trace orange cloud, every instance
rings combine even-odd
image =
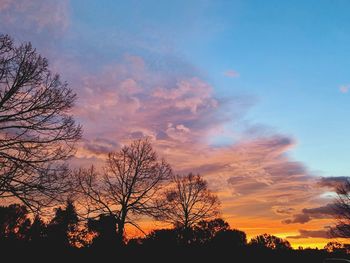
[[[310,238],[325,238],[327,239],[331,237],[330,232],[329,234],[329,229],[326,229],[322,230],[299,230],[299,235],[293,236],[287,236],[287,238],[292,239]]]

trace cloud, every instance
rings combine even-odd
[[[287,219],[283,221],[283,223],[288,224],[298,223],[303,224],[308,222],[314,219],[320,219],[331,218],[335,216],[336,212],[333,204],[326,204],[328,205],[312,208],[306,208],[302,209],[302,213],[294,215],[293,219]]]
[[[116,151],[119,147],[118,143],[114,141],[104,138],[94,138],[96,139],[89,140],[85,139],[80,145],[76,154],[76,157],[82,158],[95,157],[102,155],[102,157],[111,152]]]
[[[339,91],[344,94],[349,92],[350,86],[350,85],[342,85],[339,87]]]
[[[329,228],[325,227],[324,229],[318,230],[299,230],[299,235],[291,236],[287,236],[287,239],[293,239],[310,238],[324,238],[329,239],[333,237],[335,237],[330,234],[330,232]]]
[[[4,30],[8,29],[12,29],[12,31],[34,31],[38,32],[52,30],[63,32],[66,30],[69,24],[69,1],[67,0],[58,1],[50,0],[38,0],[34,1],[18,0],[6,0],[0,2],[0,21]]]
[[[337,177],[322,177],[318,183],[319,186],[322,187],[330,188],[333,191],[337,191],[338,188],[343,186],[350,181],[350,177],[343,176],[339,176]]]
[[[151,70],[142,58],[128,55],[119,63],[106,66],[99,72],[95,74],[87,74],[80,71],[81,79],[73,79],[72,84],[77,91],[79,96],[74,112],[78,118],[84,125],[86,139],[93,139],[98,132],[110,140],[121,141],[127,141],[131,139],[147,136],[165,144],[187,143],[201,140],[223,123],[228,114],[224,112],[220,115],[218,111],[223,111],[226,104],[213,96],[213,88],[207,83],[197,76],[179,78],[179,76],[163,75]]]
[[[224,72],[224,76],[231,78],[237,78],[241,75],[236,71],[231,69],[229,70],[228,70]]]
[[[287,219],[282,221],[282,223],[289,224],[298,223],[303,224],[308,222],[312,219],[311,218],[308,214],[296,214],[293,219]]]
[[[302,211],[303,213],[313,215],[334,215],[335,213],[335,209],[333,204],[327,204],[327,205],[319,207],[311,208],[304,208]]]
[[[50,68],[55,72],[57,70],[61,75],[72,68],[76,61],[72,61],[70,52],[64,47],[71,27],[70,10],[70,0],[62,0],[58,1],[52,0],[37,0],[33,1],[21,0],[0,0],[0,16],[1,34],[8,34],[13,38],[16,44],[31,42],[33,46],[37,49],[40,54],[48,59],[50,63]]]
[[[295,211],[295,209],[291,207],[282,207],[276,206],[278,207],[274,207],[274,210],[276,214],[287,215],[289,215]]]
[[[202,107],[213,107],[217,106],[217,102],[212,96],[212,87],[206,83],[195,77],[188,79],[179,81],[174,88],[157,88],[152,94],[155,98],[166,101],[172,105],[172,107],[179,109],[189,110],[193,113],[197,113],[197,110]]]
[[[288,216],[293,212],[299,210],[301,203],[307,203],[316,195],[318,190],[313,187],[317,180],[307,170],[303,164],[292,160],[285,153],[294,146],[294,140],[280,135],[271,135],[271,136],[249,139],[224,147],[197,146],[184,149],[172,149],[171,154],[168,158],[183,174],[192,171],[201,173],[208,181],[212,189],[216,190],[222,200],[224,215],[231,217],[258,217],[262,220],[279,220]]]

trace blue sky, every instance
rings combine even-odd
[[[89,46],[102,57],[101,63],[119,58],[125,51],[148,57],[152,65],[177,71],[176,66],[182,67],[190,64],[213,86],[218,97],[247,96],[254,98],[255,102],[245,118],[248,122],[261,124],[271,127],[277,131],[292,136],[298,143],[291,153],[294,158],[305,162],[310,169],[322,174],[338,176],[348,175],[348,159],[350,126],[348,118],[350,112],[349,101],[350,94],[340,92],[341,85],[350,85],[349,68],[350,46],[350,21],[348,17],[350,1],[338,1],[175,1],[171,3],[166,1],[74,1],[71,7],[73,23],[72,33],[78,38],[76,45],[88,38]],[[238,71],[239,77],[229,78],[223,74],[228,70]],[[164,57],[178,61],[167,66]],[[75,32],[80,32],[79,38]]]

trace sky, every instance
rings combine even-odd
[[[333,200],[335,187],[349,176],[348,153],[350,149],[350,124],[347,118],[350,112],[350,84],[349,69],[350,47],[350,21],[348,17],[350,2],[346,0],[274,1],[207,1],[164,1],[148,0],[144,1],[42,0],[0,0],[0,33],[10,34],[18,44],[29,40],[39,52],[49,59],[50,68],[61,76],[79,96],[73,112],[76,120],[84,126],[84,134],[76,155],[71,161],[73,167],[95,165],[101,168],[108,152],[117,150],[134,139],[149,135],[157,152],[171,164],[176,172],[184,174],[191,171],[202,174],[221,201],[223,218],[233,227],[246,231],[249,237],[267,232],[287,239],[295,246],[323,247],[328,241],[327,231],[334,223],[332,211],[329,205]],[[146,228],[154,223],[146,221]]]

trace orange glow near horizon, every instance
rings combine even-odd
[[[329,242],[334,241],[345,244],[348,243],[348,240],[343,238],[333,238],[311,237],[300,238],[294,239],[289,236],[296,236],[300,234],[293,225],[284,226],[285,225],[275,221],[256,219],[249,219],[239,218],[239,220],[230,219],[226,220],[230,225],[231,229],[237,229],[243,231],[247,234],[247,241],[249,242],[251,238],[253,238],[259,235],[267,233],[288,240],[294,249],[298,249],[300,246],[304,248],[314,248],[323,249],[325,245]],[[149,220],[144,220],[139,224],[143,231],[147,234],[153,230],[158,229],[162,229],[173,228],[170,224],[155,221]],[[126,228],[127,238],[143,237],[144,233],[134,227],[135,226],[128,225]],[[326,222],[315,222],[309,225],[309,230],[318,230]],[[224,214],[222,217],[225,218]]]

